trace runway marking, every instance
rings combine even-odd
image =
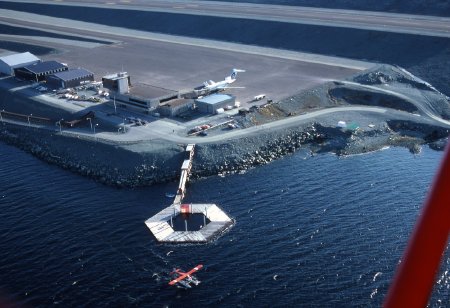
[[[177,14],[183,14],[257,20],[282,22],[323,26],[327,26],[400,33],[442,37],[450,37],[448,30],[450,26],[450,18],[444,17],[378,12],[320,8],[296,7],[288,8],[284,6],[264,4],[260,5],[245,3],[219,3],[183,0],[161,1],[154,0],[136,4],[125,4],[113,7],[114,9],[137,10],[155,12],[165,12]],[[75,1],[70,3],[71,6],[94,7],[102,7],[109,4],[114,5],[114,1],[105,4],[88,2],[78,0],[79,4]],[[56,3],[62,0],[41,0],[36,3]],[[15,0],[25,3],[30,0]],[[384,26],[384,21],[389,22],[389,26]],[[69,5],[64,2],[57,5]],[[271,15],[276,11],[278,16]],[[119,1],[124,3],[129,0]]]

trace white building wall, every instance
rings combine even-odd
[[[0,73],[8,75],[13,75],[13,68],[12,68],[7,64],[1,60],[0,61]]]
[[[0,58],[0,72],[4,74],[10,75],[14,75],[14,69],[17,68],[24,67],[42,61],[30,53],[24,53],[22,54],[18,54]]]

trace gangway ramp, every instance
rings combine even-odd
[[[174,204],[181,204],[182,201],[184,197],[185,193],[186,182],[187,182],[191,171],[193,158],[194,156],[194,152],[195,144],[188,144],[186,148],[186,153],[187,159],[184,160],[182,164],[181,170],[181,174],[179,183],[177,191],[177,193],[174,200]]]

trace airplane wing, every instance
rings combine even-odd
[[[246,87],[233,87],[226,85],[221,85],[219,86],[218,86],[214,89],[219,90],[234,89],[242,89]]]
[[[186,278],[187,276],[188,275],[184,275],[180,276],[177,278],[169,282],[169,285],[174,285],[180,281]]]
[[[201,265],[198,265],[186,273],[184,273],[177,278],[169,282],[169,285],[173,285],[184,279],[190,275],[201,269],[204,266],[200,264]]]
[[[186,275],[190,275],[201,269],[203,266],[204,265],[199,264],[201,265],[198,265],[192,269],[188,272],[187,271]]]

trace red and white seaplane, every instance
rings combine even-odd
[[[195,267],[189,271],[188,272],[184,272],[179,269],[174,269],[170,274],[172,279],[169,283],[169,285],[175,285],[179,287],[187,289],[192,287],[191,284],[197,285],[201,282],[195,277],[191,275],[201,269],[204,266],[200,264]]]

